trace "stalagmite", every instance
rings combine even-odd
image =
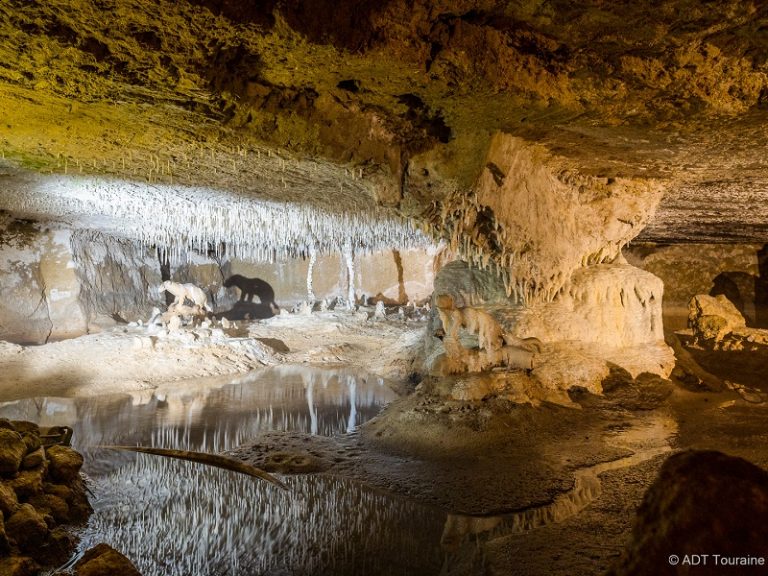
[[[313,289],[313,271],[317,258],[317,252],[314,244],[309,245],[309,261],[307,275],[307,281],[306,279],[308,298],[309,302],[313,303],[317,300]]]
[[[352,246],[349,242],[345,242],[342,249],[343,258],[346,265],[347,275],[347,308],[351,310],[355,308],[355,293],[354,280],[355,276],[354,259],[354,252]]]

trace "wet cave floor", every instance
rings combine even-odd
[[[440,574],[539,575],[585,576],[604,573],[619,557],[629,538],[636,509],[669,454],[687,449],[716,450],[746,459],[768,470],[768,403],[747,400],[733,388],[720,391],[690,390],[685,382],[642,376],[635,380],[620,376],[606,383],[604,397],[572,391],[573,406],[512,404],[492,397],[476,403],[448,401],[417,392],[392,404],[355,434],[317,443],[303,435],[266,435],[233,451],[236,457],[277,472],[294,472],[290,462],[307,462],[307,445],[311,443],[318,472],[352,478],[384,490],[437,506],[448,513],[439,542],[444,559]],[[753,353],[746,368],[740,354],[698,349],[695,356],[721,380],[738,376],[744,386],[763,397],[768,391],[758,366],[768,366],[766,350]],[[284,457],[277,463],[268,454],[280,451]],[[343,456],[352,447],[358,455],[352,459]]]
[[[92,429],[78,433],[91,444],[137,443],[225,452],[277,474],[290,485],[293,496],[221,471],[201,472],[189,463],[158,462],[150,456],[121,454],[107,461],[93,456],[93,446],[77,446],[86,453],[86,472],[94,483],[95,519],[81,535],[87,544],[117,533],[138,550],[153,548],[138,564],[144,574],[377,574],[595,575],[603,573],[619,556],[628,540],[636,508],[669,454],[690,448],[719,450],[768,468],[768,404],[724,385],[723,391],[707,391],[680,381],[615,373],[604,385],[604,397],[572,390],[570,406],[547,403],[518,404],[495,396],[474,402],[450,400],[432,393],[424,384],[408,394],[402,381],[387,381],[355,370],[283,366],[281,376],[268,385],[258,384],[257,374],[219,377],[217,385],[205,380],[179,381],[110,397],[111,408],[101,407],[92,386],[64,400],[18,399],[5,403],[0,416],[33,418],[43,416],[53,424],[69,418]],[[740,353],[690,349],[692,357],[718,379],[742,383],[760,398],[768,393],[759,368],[768,364],[766,351],[751,354],[747,363]],[[171,535],[170,541],[150,546],[146,528]],[[114,435],[133,426],[133,433],[119,438]]]

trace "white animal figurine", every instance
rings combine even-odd
[[[205,292],[200,288],[190,283],[183,284],[169,281],[164,281],[160,287],[160,291],[167,291],[175,297],[174,302],[168,307],[180,307],[184,305],[185,299],[189,300],[196,306],[203,308],[211,313],[213,309],[209,306]]]

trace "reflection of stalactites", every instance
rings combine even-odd
[[[357,410],[356,407],[356,392],[357,384],[356,379],[353,375],[348,375],[346,381],[349,394],[350,408],[350,412],[346,429],[348,434],[349,433],[353,432],[356,425]]]
[[[306,391],[305,389],[307,403],[310,417],[310,431],[312,435],[318,435],[318,423],[317,408],[314,402],[314,378],[310,378],[306,383]]]

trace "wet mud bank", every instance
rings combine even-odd
[[[587,395],[570,407],[544,403],[536,407],[492,399],[481,402],[444,402],[418,393],[397,400],[353,434],[322,439],[303,434],[268,433],[227,453],[269,471],[294,474],[310,471],[336,477],[349,478],[385,491],[435,506],[446,513],[439,545],[445,560],[442,574],[549,574],[557,551],[553,549],[551,534],[587,523],[567,537],[598,542],[605,569],[618,555],[628,537],[634,510],[665,456],[671,453],[678,425],[664,402],[658,401],[652,409],[627,408],[628,398],[638,396],[626,390],[618,390],[604,398]],[[529,564],[510,550],[519,550],[522,542],[532,549],[547,544],[546,561],[531,558]],[[596,574],[594,563],[579,573],[579,562],[568,566],[566,555],[561,555],[563,574]]]
[[[320,439],[304,434],[266,434],[229,452],[238,458],[278,473],[293,474],[308,472],[353,479],[370,486],[438,507],[446,513],[439,545],[444,557],[442,574],[489,574],[585,576],[604,573],[618,563],[630,540],[637,510],[668,456],[689,449],[718,450],[768,468],[768,407],[746,401],[734,388],[716,392],[687,390],[681,381],[611,375],[602,397],[574,390],[571,394],[572,406],[518,404],[492,397],[479,402],[449,401],[417,392],[394,402],[352,434]]]

